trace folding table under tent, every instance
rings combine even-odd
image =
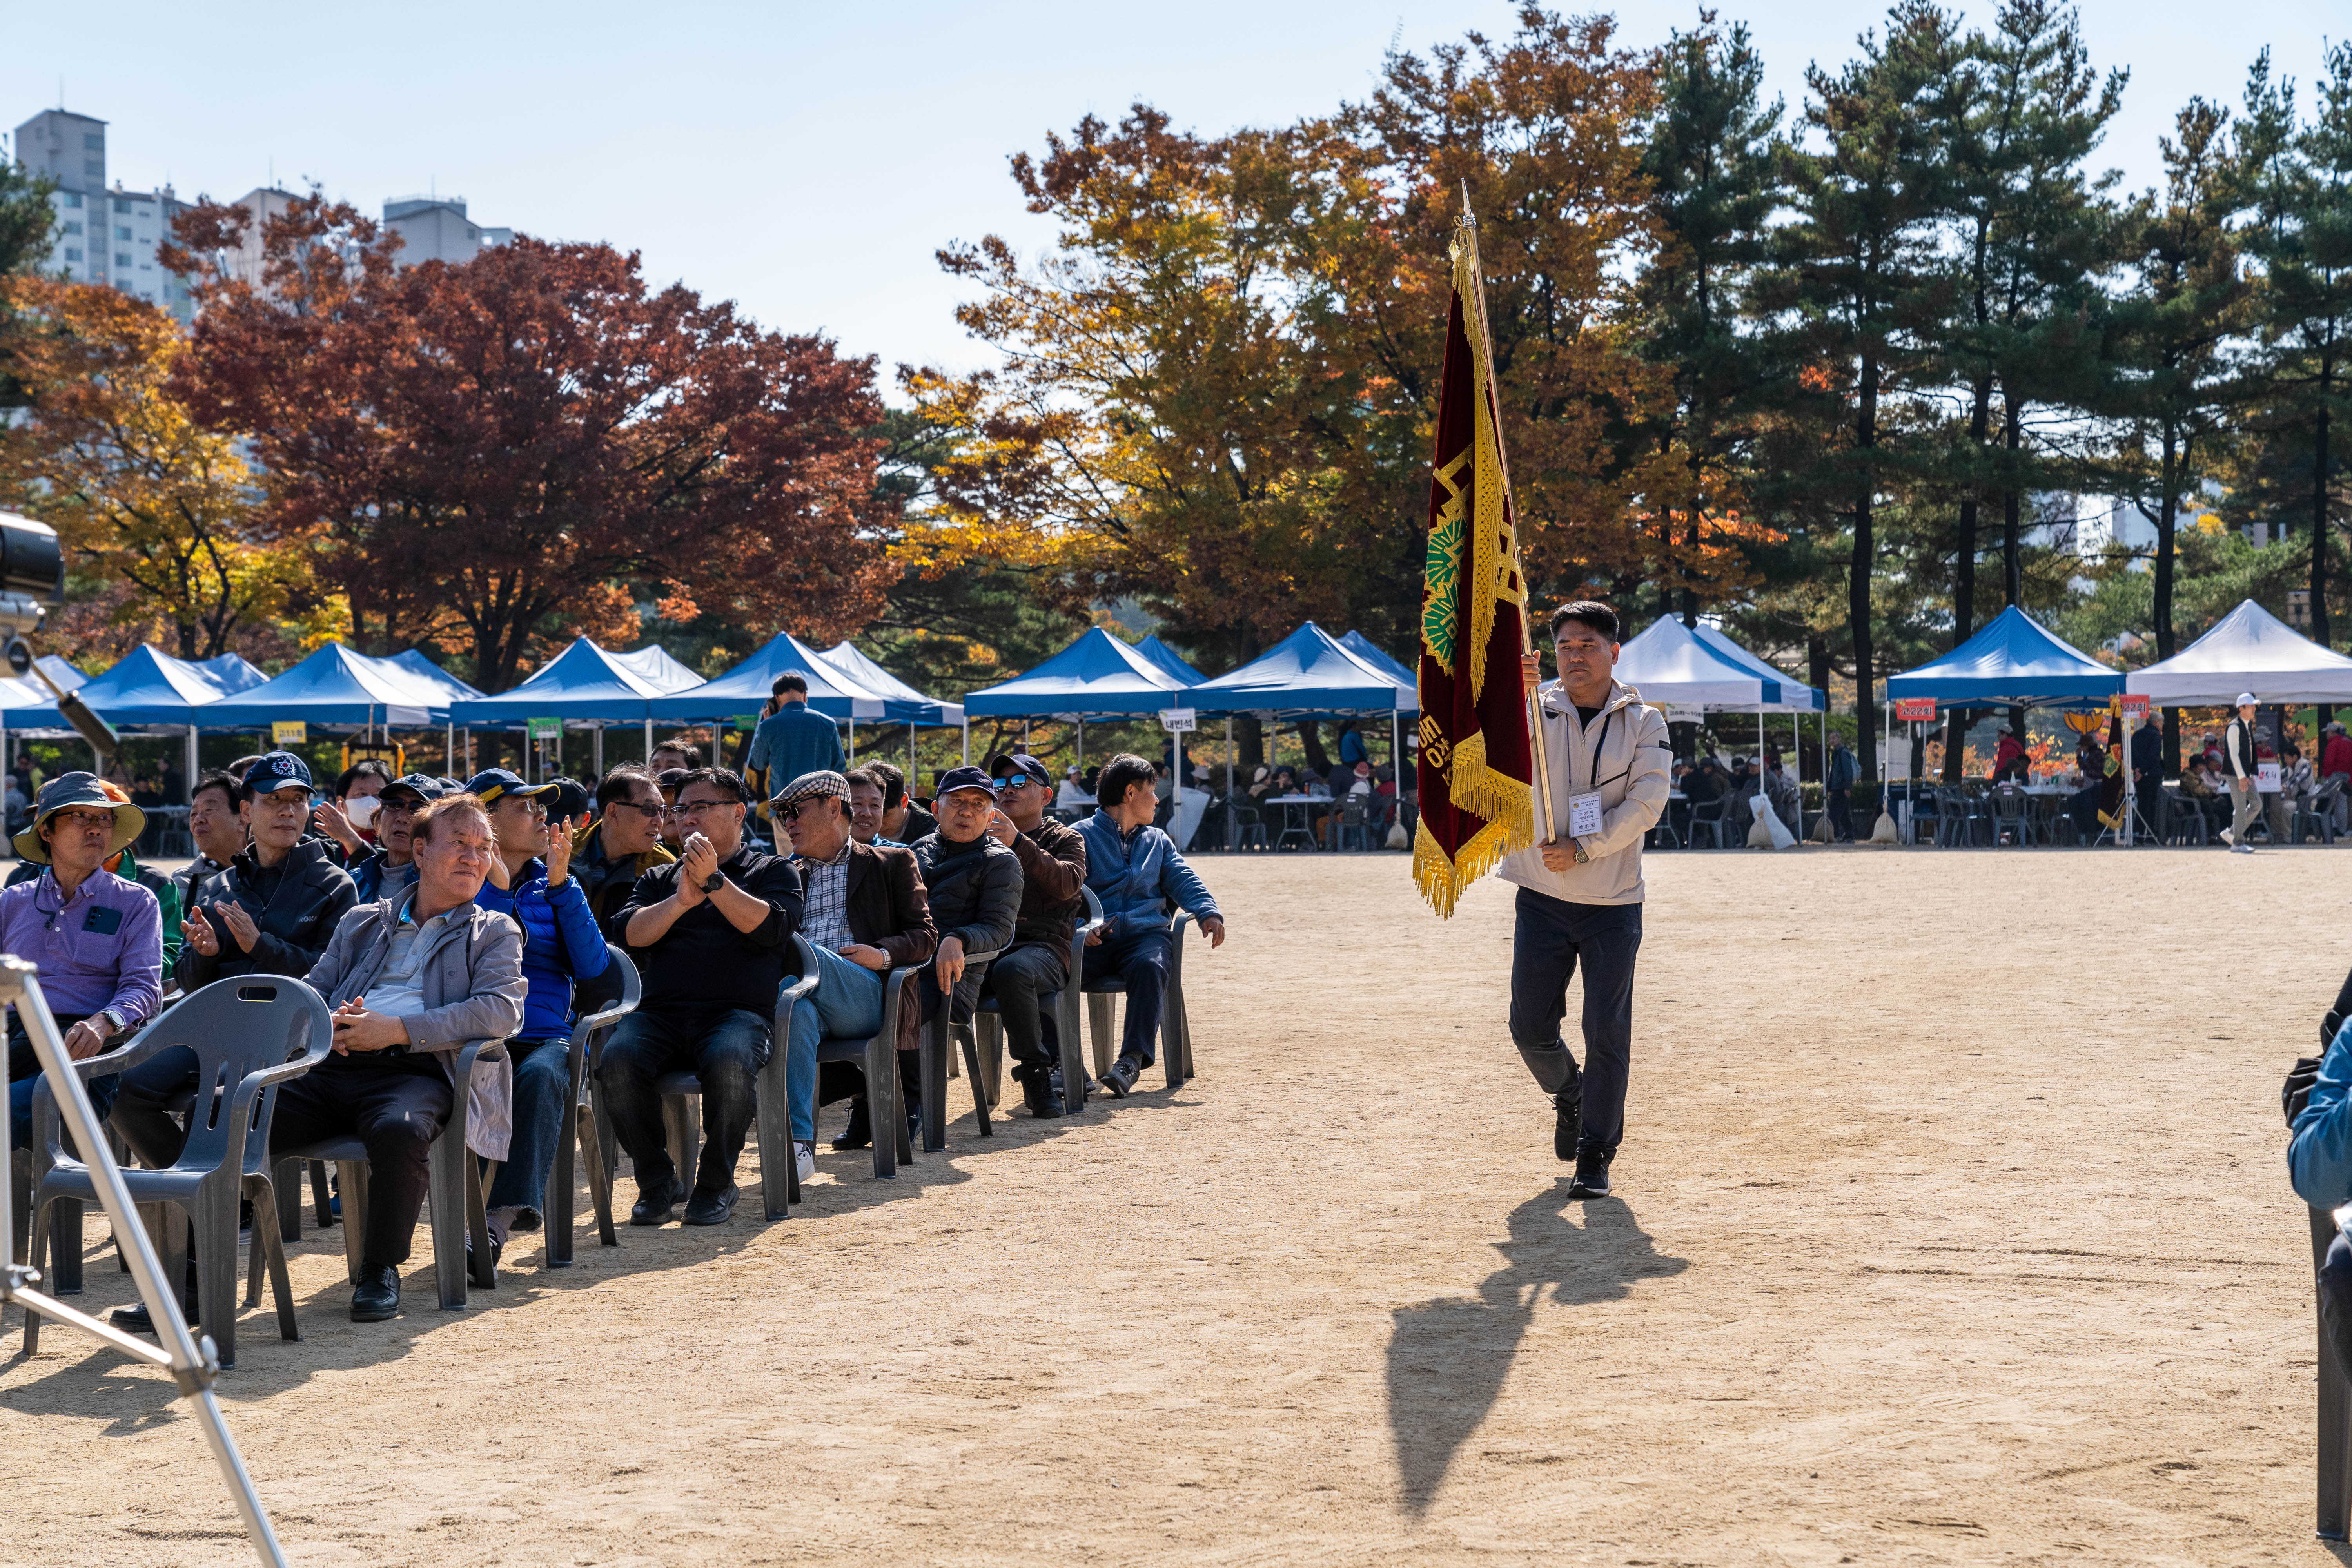
[[[2225,707],[2249,690],[2263,704],[2352,703],[2352,659],[2309,640],[2248,598],[2189,647],[2170,658],[2126,675],[2124,690],[2147,697],[2158,707]]]
[[[1276,725],[1285,718],[1299,721],[1385,713],[1391,718],[1392,754],[1401,756],[1402,714],[1419,711],[1417,684],[1405,682],[1353,652],[1310,620],[1255,660],[1192,689],[1185,700],[1198,710],[1226,713],[1228,734],[1227,795],[1233,795],[1234,773],[1230,745],[1231,714],[1239,711],[1255,712]]]

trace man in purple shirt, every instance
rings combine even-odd
[[[156,1012],[161,997],[162,934],[159,905],[148,889],[102,869],[102,862],[135,840],[144,828],[144,814],[135,805],[110,798],[89,773],[77,771],[54,779],[39,792],[34,824],[13,840],[21,857],[48,868],[39,878],[0,890],[0,951],[32,961],[71,1058],[79,1060],[99,1054]],[[24,1026],[12,1009],[8,1021],[12,1147],[30,1142],[30,1105],[40,1069]],[[100,1119],[110,1110],[120,1079],[109,1075],[86,1086]]]

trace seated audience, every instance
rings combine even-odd
[[[242,784],[224,770],[201,774],[190,796],[188,826],[196,856],[189,865],[172,878],[178,898],[178,908],[184,914],[194,910],[195,893],[206,877],[226,869],[247,842],[247,831],[239,809]]]
[[[733,1172],[754,1112],[757,1077],[772,1052],[773,1015],[803,905],[800,875],[785,859],[751,849],[744,843],[745,797],[740,778],[728,769],[698,768],[686,773],[678,785],[678,811],[687,831],[680,860],[645,872],[615,922],[643,976],[643,1001],[615,1029],[602,1051],[599,1072],[620,1142],[631,1156],[640,1191],[630,1223],[646,1226],[666,1223],[682,1196],[688,1225],[718,1225],[729,1219],[739,1196]],[[690,1194],[667,1150],[656,1079],[663,1072],[692,1070],[701,1082],[705,1141]]]
[[[817,1050],[824,1037],[870,1037],[880,1026],[883,1005],[882,982],[888,970],[919,965],[930,960],[938,944],[926,893],[912,851],[902,847],[859,843],[854,837],[847,781],[837,773],[817,772],[789,782],[772,805],[772,817],[792,844],[803,885],[803,931],[817,956],[818,984],[796,1002],[789,1025],[787,1080],[793,1138],[803,1177],[812,1171],[816,1107],[820,1098]],[[843,1063],[833,1080],[856,1096],[848,1129],[834,1146],[845,1151],[871,1142],[870,1112],[857,1068]],[[900,1029],[901,1049],[914,1045],[911,1008]]]
[[[548,816],[546,804],[562,793],[555,783],[532,788],[512,773],[493,769],[470,779],[466,790],[486,805],[496,852],[476,901],[482,907],[511,917],[523,932],[522,973],[529,986],[522,1024],[508,1046],[513,1078],[510,1147],[485,1200],[494,1249],[502,1249],[509,1232],[540,1229],[546,1182],[558,1141],[571,1133],[572,1090],[570,1045],[573,982],[600,976],[609,965],[609,954],[581,882],[569,874],[574,824]]]
[[[416,813],[444,795],[458,792],[445,790],[437,778],[413,773],[385,786],[375,798],[374,846],[362,854],[353,840],[344,840],[345,849],[355,857],[348,866],[361,903],[398,896],[415,884],[416,873],[413,857],[413,826]]]
[[[678,768],[667,768],[655,774],[656,783],[664,801],[665,810],[660,834],[661,846],[675,858],[683,851],[683,820],[677,803],[677,792],[688,770]]]
[[[347,861],[362,854],[376,839],[375,819],[383,790],[394,781],[388,765],[376,758],[362,758],[340,774],[330,799],[319,804],[313,814],[314,829],[341,846]]]
[[[157,899],[160,914],[164,970],[169,973],[176,960],[181,942],[180,934],[181,890],[177,883],[155,869],[140,864],[133,847],[126,847],[103,861],[102,869],[145,888]],[[36,879],[45,870],[41,863],[21,858],[5,880],[7,887]],[[127,800],[120,786],[108,780],[100,780],[100,788],[116,804],[140,805],[135,799]],[[151,818],[142,837],[151,836],[154,826]]]
[[[871,773],[883,783],[885,793],[884,811],[877,826],[878,837],[908,846],[936,830],[936,817],[909,795],[909,785],[905,774],[892,763],[877,760],[862,765],[861,771]]]
[[[1122,754],[1103,766],[1098,792],[1105,803],[1079,826],[1087,851],[1087,882],[1103,907],[1106,925],[1090,939],[1085,960],[1086,981],[1118,975],[1127,989],[1126,1018],[1120,1055],[1099,1081],[1115,1097],[1124,1098],[1156,1058],[1155,1048],[1172,941],[1171,905],[1192,914],[1215,948],[1225,939],[1226,924],[1213,900],[1164,832],[1150,825],[1156,803],[1152,789],[1153,764],[1139,756]]]
[[[411,832],[418,880],[405,894],[351,909],[306,978],[332,1009],[333,1054],[280,1089],[270,1140],[274,1154],[350,1135],[364,1142],[369,1161],[369,1198],[350,1314],[354,1321],[381,1321],[398,1312],[400,1265],[406,1261],[427,1191],[429,1149],[453,1115],[468,1115],[467,1142],[487,1158],[505,1159],[512,1069],[501,1057],[478,1062],[468,1083],[457,1082],[457,1056],[469,1042],[506,1039],[523,1024],[522,935],[513,921],[477,901],[495,851],[482,803],[462,793],[437,800],[417,813]]]
[[[761,721],[753,735],[746,763],[748,770],[761,776],[772,785],[780,785],[815,771],[840,773],[845,765],[841,734],[835,721],[808,706],[808,681],[804,673],[794,670],[778,675],[772,685],[772,713]]]
[[[184,945],[175,974],[182,990],[192,991],[224,976],[261,972],[303,977],[325,948],[343,916],[358,902],[353,880],[333,859],[327,841],[304,835],[310,810],[311,778],[307,764],[294,753],[278,752],[263,756],[247,773],[241,808],[251,841],[226,870],[210,877],[198,888],[195,904],[183,928]]]
[[[675,771],[682,773],[700,768],[703,764],[700,747],[680,736],[665,741],[656,746],[648,761],[648,764],[657,778],[663,773]]]
[[[95,774],[75,771],[51,780],[38,793],[33,824],[14,838],[15,847],[36,874],[0,891],[0,949],[36,964],[44,995],[72,1060],[100,1055],[156,1012],[162,994],[161,913],[151,889],[104,869],[106,861],[125,850],[145,827],[143,812],[109,794]],[[12,1148],[28,1148],[31,1139],[30,1109],[40,1066],[16,1009],[9,1008],[7,1025]],[[94,1110],[103,1120],[115,1101],[121,1078],[109,1074],[85,1085]]]
[[[622,939],[613,921],[632,895],[636,880],[657,865],[673,863],[677,858],[661,841],[667,806],[652,774],[636,764],[624,764],[612,769],[600,783],[594,798],[599,816],[574,834],[571,868],[587,898],[595,919],[607,939],[617,942]]]
[[[1082,1102],[1086,1085],[1066,1086],[1057,1063],[1045,1046],[1041,1021],[1044,998],[1069,984],[1068,958],[1074,927],[1084,909],[1082,894],[1087,866],[1085,838],[1075,829],[1045,815],[1053,779],[1042,762],[1024,752],[992,758],[989,771],[998,785],[997,808],[987,828],[993,840],[1013,851],[1022,871],[1021,894],[1011,945],[989,968],[982,989],[996,998],[1017,1080],[1031,1115],[1043,1119],[1062,1116],[1068,1102]]]
[[[925,888],[939,942],[927,982],[921,988],[923,1020],[935,1019],[944,1006],[955,1023],[970,1020],[982,977],[967,970],[967,954],[1001,952],[1013,942],[1024,887],[1018,854],[988,831],[997,816],[997,787],[985,772],[963,765],[943,774],[936,801],[940,827],[911,846]]]
[[[898,840],[881,836],[880,826],[887,812],[888,784],[870,764],[852,770],[845,776],[848,786],[853,837],[857,843],[887,847],[906,847]]]
[[[1091,809],[1093,803],[1092,798],[1080,778],[1080,769],[1075,763],[1066,769],[1065,776],[1056,792],[1055,805],[1056,810]],[[1253,788],[1254,795],[1259,792]]]

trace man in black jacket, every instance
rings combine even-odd
[[[997,791],[988,775],[976,767],[961,766],[944,774],[935,804],[939,828],[912,845],[940,939],[929,978],[919,986],[924,1024],[931,1023],[952,996],[952,1021],[968,1021],[976,1003],[982,973],[968,968],[967,953],[1000,952],[1012,944],[1024,884],[1016,854],[988,834],[996,811]]]
[[[259,973],[305,977],[324,952],[342,918],[359,900],[352,877],[333,861],[329,842],[305,834],[312,807],[310,773],[300,757],[281,751],[265,755],[247,772],[239,811],[251,840],[226,867],[199,882],[182,927],[183,943],[174,973],[183,992],[191,992],[222,978]],[[176,1163],[186,1132],[165,1108],[195,1086],[196,1059],[192,1049],[173,1047],[125,1074],[111,1121],[147,1165],[160,1169]],[[200,799],[216,786],[210,776],[197,785]]]
[[[1086,1085],[1059,1085],[1054,1058],[1044,1043],[1041,998],[1068,984],[1068,955],[1075,922],[1081,910],[1087,859],[1083,835],[1045,815],[1055,790],[1051,774],[1039,760],[1026,753],[992,758],[989,769],[999,788],[998,806],[988,829],[991,838],[1013,851],[1022,868],[1023,888],[1012,948],[991,966],[982,988],[997,999],[1014,1067],[1030,1114],[1045,1120],[1064,1115],[1066,1102],[1082,1103]]]
[[[641,1006],[620,1022],[603,1051],[598,1069],[621,1143],[632,1158],[640,1191],[630,1223],[647,1226],[666,1223],[681,1196],[688,1197],[684,1223],[712,1226],[728,1220],[739,1196],[733,1172],[755,1110],[757,1079],[772,1055],[774,1011],[803,904],[801,876],[789,861],[751,848],[743,841],[747,795],[740,778],[729,769],[696,768],[678,782],[677,805],[685,832],[682,858],[645,872],[614,924],[645,977]],[[661,1073],[691,1069],[701,1083],[706,1137],[692,1193],[685,1193],[667,1146],[657,1080]]]
[[[2161,713],[2152,708],[2133,731],[2128,749],[2135,796],[2140,818],[2160,840],[2168,829],[2167,799],[2161,787],[2165,772]]]

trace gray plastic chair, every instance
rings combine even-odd
[[[608,969],[592,981],[575,983],[575,1019],[570,1043],[572,1124],[557,1142],[548,1191],[545,1256],[549,1268],[571,1267],[574,1260],[575,1155],[588,1165],[588,1182],[601,1244],[607,1247],[618,1246],[611,1208],[612,1184],[587,1082],[603,1045],[621,1018],[636,1008],[642,996],[642,980],[633,962],[618,946],[607,942]]]
[[[497,1288],[496,1268],[490,1250],[484,1196],[496,1164],[488,1170],[467,1149],[467,1088],[474,1065],[486,1054],[495,1059],[505,1052],[504,1039],[469,1041],[456,1052],[453,1111],[429,1150],[426,1212],[433,1248],[438,1305],[446,1311],[467,1306],[468,1281],[484,1289]],[[277,1152],[280,1158],[332,1163],[339,1179],[348,1278],[358,1283],[370,1193],[366,1145],[354,1135]]]
[[[919,1081],[922,1090],[922,1149],[929,1153],[945,1148],[946,1116],[945,1104],[951,1040],[961,1040],[981,1137],[993,1136],[989,1116],[989,1091],[981,1076],[976,1040],[971,1026],[954,1021],[952,996],[942,997],[936,1015],[919,1032]],[[965,954],[968,976],[984,977],[988,963],[1001,954],[1002,949]],[[919,971],[925,978],[918,984],[935,986],[936,958]]]
[[[278,1096],[269,1090],[321,1062],[331,1048],[331,1018],[320,994],[299,980],[272,974],[225,978],[191,994],[143,1027],[135,1047],[121,1053],[126,1068],[173,1046],[185,1046],[196,1055],[198,1087],[181,1157],[166,1171],[126,1170],[122,1175],[134,1204],[164,1205],[160,1251],[164,1280],[176,1291],[185,1271],[180,1209],[193,1225],[200,1320],[224,1366],[234,1363],[239,1199],[251,1197],[256,1213],[248,1304],[258,1300],[259,1273],[266,1258],[283,1339],[299,1340],[282,1240],[264,1217],[275,1209],[268,1139]],[[97,1201],[89,1167],[61,1149],[58,1121],[45,1081],[35,1092],[36,1141],[48,1152],[49,1167],[41,1179],[36,1210],[64,1201]],[[26,1351],[37,1350],[37,1317],[27,1317]],[[36,1267],[45,1237],[36,1222]]]
[[[924,972],[922,966],[893,968],[883,978],[883,1010],[880,1028],[867,1039],[828,1036],[819,1042],[819,1067],[827,1062],[855,1062],[861,1067],[866,1079],[876,1178],[895,1178],[899,1162],[912,1163],[913,1150],[905,1115],[899,1110],[899,1085],[896,1052],[902,1008],[920,1005],[908,989]],[[815,956],[803,937],[795,936],[803,976],[815,974]],[[799,1195],[796,1169],[789,1159],[785,1163],[793,1173],[791,1190],[795,1202]]]
[[[1167,1086],[1171,1090],[1180,1088],[1193,1076],[1188,1018],[1181,985],[1184,933],[1191,916],[1179,910],[1172,921],[1171,948],[1160,1034]],[[1124,979],[1114,976],[1083,985],[1088,1014],[1094,1070],[1097,1078],[1107,1071],[1113,1061],[1113,998],[1126,994]]]
[[[1090,1080],[1087,1071],[1081,1017],[1081,988],[1073,982],[1050,994],[1064,1086],[1065,1114],[1071,1117],[1082,1113]],[[1005,1038],[1001,1012],[993,996],[983,995],[974,1016],[971,1066],[977,1100],[980,1083],[985,1082],[985,1106],[1002,1104],[1002,1071],[1005,1052]],[[1074,982],[1081,975],[1087,938],[1104,924],[1100,902],[1091,889],[1081,887],[1085,912],[1075,925],[1067,968]],[[981,1115],[981,1136],[993,1135],[986,1111]]]

